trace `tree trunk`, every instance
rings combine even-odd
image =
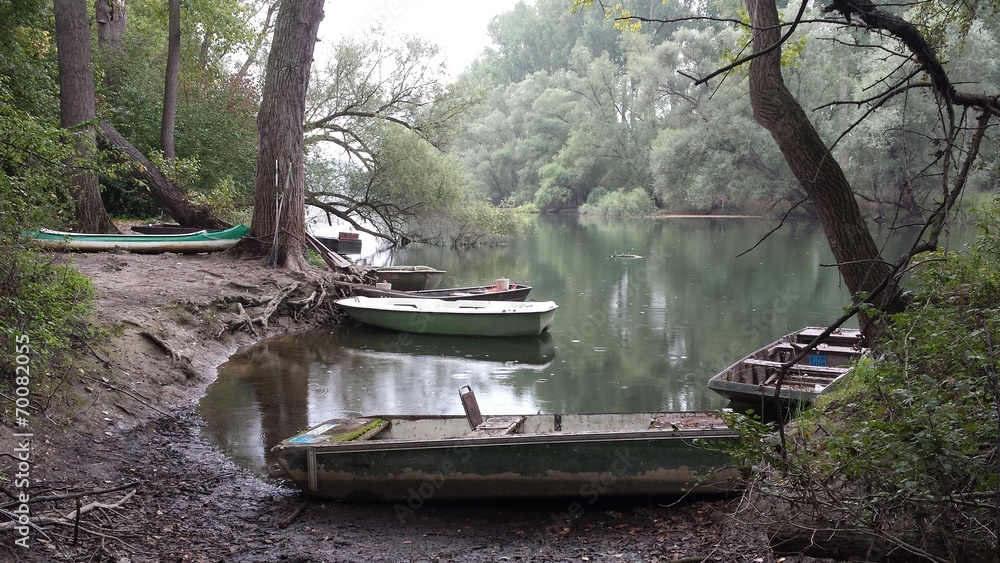
[[[192,204],[186,198],[185,194],[155,167],[143,154],[119,134],[109,122],[102,120],[98,124],[98,133],[101,141],[117,151],[116,154],[119,161],[130,164],[129,172],[132,177],[144,183],[153,199],[166,214],[183,226],[211,229],[222,229],[232,226],[214,216],[210,209]]]
[[[177,103],[177,93],[179,77],[181,37],[180,22],[180,0],[168,0],[168,35],[164,93],[161,126],[161,148],[166,162],[173,164],[176,155],[174,139],[174,133]]]
[[[106,233],[118,231],[105,210],[100,193],[98,179],[92,160],[95,142],[94,128],[89,124],[96,116],[94,77],[91,55],[91,43],[86,0],[54,0],[54,6],[60,90],[60,127],[73,130],[67,133],[67,139],[76,146],[76,156],[73,163],[67,163],[72,171],[68,180],[76,205],[77,229],[86,232]]]
[[[323,0],[281,1],[277,16],[272,46],[268,58],[260,111],[258,115],[259,146],[257,162],[254,208],[250,234],[239,246],[240,250],[262,257],[271,251],[276,232],[278,233],[275,265],[297,268],[302,264],[302,252],[305,242],[305,203],[303,145],[305,102],[313,54],[319,25],[323,17]],[[279,215],[277,207],[279,190],[283,191]]]
[[[892,266],[883,260],[864,220],[847,178],[801,107],[783,82],[780,65],[781,48],[764,53],[779,41],[781,29],[774,0],[746,0],[754,35],[753,44],[754,53],[763,53],[751,61],[749,75],[750,99],[755,119],[771,133],[794,174],[817,208],[827,238],[845,284],[856,300],[875,290],[892,273]],[[873,304],[883,311],[894,312],[902,309],[899,287],[893,282]],[[866,316],[862,314],[860,321],[867,335],[872,336]]]
[[[98,52],[103,72],[103,84],[112,96],[119,90],[121,82],[120,74],[124,63],[124,37],[127,26],[127,14],[125,0],[96,0],[94,8],[95,12],[95,20],[97,24]]]

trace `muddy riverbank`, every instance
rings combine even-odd
[[[764,536],[733,518],[740,499],[686,500],[669,504],[660,499],[594,504],[570,511],[572,499],[533,503],[428,504],[407,507],[311,501],[278,479],[263,481],[241,469],[203,439],[195,406],[220,364],[237,349],[266,337],[329,323],[333,295],[322,291],[323,272],[291,273],[264,269],[259,262],[238,260],[222,255],[199,256],[107,254],[63,256],[93,280],[97,305],[92,321],[104,335],[79,348],[80,360],[65,372],[45,378],[50,388],[34,390],[33,400],[45,409],[32,411],[30,487],[22,489],[3,482],[8,514],[18,507],[16,494],[27,491],[33,527],[25,537],[12,530],[4,530],[0,559],[29,561],[713,561],[766,563],[772,561]],[[4,475],[16,474],[14,426],[4,425],[0,431],[7,448],[0,461]],[[295,286],[267,323],[237,323],[262,317],[270,299]]]

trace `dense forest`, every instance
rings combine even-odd
[[[804,194],[765,131],[754,120],[749,103],[745,68],[737,68],[703,86],[694,83],[744,52],[748,31],[735,19],[737,3],[724,1],[651,3],[632,6],[632,11],[650,20],[634,31],[622,31],[598,9],[568,13],[564,1],[540,0],[497,17],[489,27],[495,44],[461,78],[460,85],[490,93],[469,114],[468,124],[453,151],[493,201],[535,202],[541,209],[558,209],[593,202],[608,193],[645,192],[657,208],[672,212],[763,212],[786,209],[802,202]],[[834,48],[878,42],[872,31],[831,23],[799,27],[791,45],[785,45],[785,79],[842,164],[858,197],[875,216],[920,215],[940,180],[927,171],[939,148],[938,106],[931,91],[914,89],[910,93],[875,103],[878,88],[905,77],[899,58],[871,56],[869,49]],[[968,24],[961,41],[946,43],[952,81],[982,92],[997,92],[1000,80],[997,14],[986,11]],[[969,194],[996,190],[998,143],[995,139],[970,179]],[[803,18],[819,18],[822,5],[811,5]],[[962,23],[955,21],[950,30],[957,34]]]

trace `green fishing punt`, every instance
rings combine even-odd
[[[239,225],[228,229],[219,231],[202,230],[193,233],[153,235],[137,234],[91,234],[57,231],[45,229],[24,233],[35,245],[51,250],[88,252],[123,251],[152,254],[161,253],[201,253],[218,251],[230,248],[249,232],[249,226]]]
[[[475,424],[466,416],[378,416],[330,420],[282,442],[271,450],[286,475],[309,496],[365,502],[394,502],[420,506],[426,501],[571,497],[582,503],[606,497],[636,496],[719,495],[739,489],[735,460],[722,448],[739,440],[737,431],[729,428],[717,413],[693,412],[603,414],[542,414],[486,417]]]

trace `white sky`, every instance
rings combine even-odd
[[[362,1],[328,0],[325,5],[325,16],[319,31],[320,41],[332,45],[340,38],[350,36],[362,37],[380,23],[389,33],[420,36],[438,45],[449,68],[449,74],[454,77],[468,66],[490,42],[486,27],[493,16],[512,10],[519,0],[392,0]],[[533,0],[524,0],[530,5]]]

